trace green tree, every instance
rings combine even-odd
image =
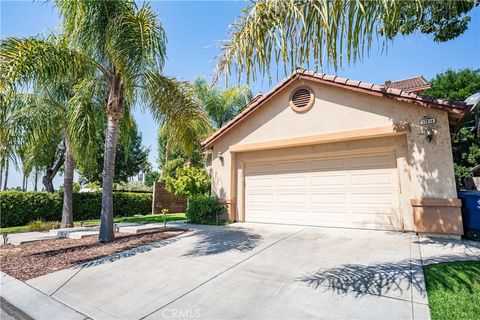
[[[455,173],[458,187],[463,187],[465,178],[473,176],[471,168],[480,163],[480,139],[477,135],[475,115],[480,115],[480,110],[476,109],[467,116],[462,125],[453,136],[452,143],[452,148],[453,158],[455,165]],[[434,97],[452,100],[463,101],[468,97],[473,94],[480,91],[480,69],[470,70],[472,69],[463,69],[458,71],[448,70],[435,76],[431,81],[431,88],[424,93]]]
[[[157,171],[149,171],[145,173],[145,185],[149,187],[151,187],[153,186],[155,182],[159,181],[160,177],[160,173]]]
[[[353,63],[369,53],[375,40],[382,48],[387,46],[389,39],[400,33],[408,34],[416,30],[426,33],[433,33],[435,41],[444,41],[460,35],[468,24],[469,18],[464,16],[479,1],[471,0],[461,2],[448,0],[428,1],[416,0],[408,1],[404,0],[338,1],[334,0],[314,1],[280,0],[258,0],[249,5],[231,27],[229,40],[222,43],[222,53],[218,60],[215,81],[222,74],[229,76],[233,70],[237,73],[239,81],[244,77],[247,81],[266,76],[271,79],[271,66],[284,66],[284,73],[290,73],[300,67],[318,69],[326,63],[332,65],[335,69],[344,62]]]
[[[93,96],[105,104],[107,123],[104,152],[101,220],[99,238],[100,243],[114,240],[113,225],[113,182],[118,136],[122,118],[129,118],[131,109],[136,100],[141,100],[159,122],[166,123],[179,139],[187,139],[189,132],[185,133],[183,123],[199,116],[202,111],[182,83],[161,74],[166,54],[166,36],[157,16],[152,10],[149,4],[137,5],[135,1],[123,0],[96,1],[58,0],[54,1],[60,12],[64,36],[68,41],[68,46],[61,46],[44,41],[28,39],[9,38],[2,40],[0,58],[2,73],[0,89],[6,85],[21,84],[28,84],[33,77],[49,80],[68,77],[75,79],[86,69],[93,70],[92,74],[82,80],[83,97]],[[99,85],[102,89],[100,95],[91,94]]]
[[[0,190],[6,190],[7,186],[9,169],[9,165],[12,161],[17,168],[16,149],[18,145],[20,136],[18,134],[19,130],[18,122],[14,119],[15,112],[19,107],[18,99],[12,92],[0,91],[0,166]]]
[[[75,159],[90,163],[95,153],[95,146],[92,142],[92,137],[99,126],[98,116],[102,111],[97,103],[89,97],[83,95],[82,79],[72,79],[64,78],[55,80],[45,81],[39,77],[33,77],[29,87],[32,93],[15,93],[15,97],[21,102],[14,117],[18,126],[17,135],[21,137],[17,153],[22,163],[24,175],[24,184],[23,188],[25,191],[27,178],[35,167],[45,167],[45,173],[44,180],[47,191],[53,192],[53,178],[58,171],[63,168],[64,191],[61,227],[73,227],[73,218],[72,197]],[[64,46],[62,41],[52,36],[45,41],[55,46]]]
[[[114,183],[125,183],[129,181],[127,180],[142,171],[144,163],[148,161],[149,150],[142,145],[142,136],[138,131],[137,127],[134,123],[128,131],[129,137],[126,138],[124,143],[117,144],[116,157],[116,162],[114,179]],[[81,166],[79,169],[82,181],[91,182],[101,182],[103,178],[102,165],[104,157],[103,149],[99,148],[99,151],[96,155],[94,165],[89,165]],[[102,139],[96,143],[100,146],[104,143],[104,134],[102,134]]]
[[[196,95],[202,103],[203,107],[207,114],[214,129],[217,130],[238,114],[252,98],[252,93],[248,87],[231,88],[223,91],[221,91],[216,87],[207,83],[205,79],[200,77],[194,81],[194,87]]]
[[[197,167],[204,167],[204,161],[202,155],[202,151],[199,139],[193,142],[193,149],[191,153],[186,152],[182,147],[178,147],[171,143],[168,146],[168,153],[167,150],[167,130],[164,128],[160,128],[157,141],[158,149],[158,163],[159,167],[165,170],[165,166],[171,162],[179,163],[182,165],[188,163],[192,166]]]
[[[388,16],[382,19],[382,26],[380,33],[385,34],[389,39],[393,39],[397,34],[408,35],[417,30],[424,34],[433,34],[433,40],[437,42],[444,42],[455,38],[462,34],[467,29],[471,18],[467,13],[479,4],[479,0],[469,1],[462,0],[445,2],[446,1],[431,0],[423,1],[421,10],[419,10],[418,4],[414,1],[408,0],[398,1],[398,14],[395,20],[389,21]]]
[[[210,186],[211,182],[210,178],[207,174],[204,169],[186,166],[184,166],[176,169],[174,177],[166,176],[165,181],[166,182],[165,186],[168,191],[177,195],[186,197],[190,197],[196,195],[208,195],[210,192]]]

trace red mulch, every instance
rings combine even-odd
[[[167,229],[162,231],[148,232],[133,235],[122,233],[115,233],[115,241],[104,244],[98,243],[98,235],[91,236],[78,240],[66,238],[47,240],[15,246],[10,244],[0,246],[0,270],[18,279],[25,281],[34,278],[56,271],[67,268],[100,258],[104,257],[146,244],[177,236],[186,232],[185,230]]]

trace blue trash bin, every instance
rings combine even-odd
[[[465,232],[465,237],[471,240],[475,240],[480,241],[480,191],[464,191],[458,193],[458,198],[462,200],[462,214],[463,224]]]

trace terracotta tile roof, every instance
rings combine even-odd
[[[245,107],[243,111],[202,142],[202,147],[207,148],[216,140],[246,118],[252,113],[272,98],[288,85],[298,79],[311,81],[372,95],[392,99],[403,102],[415,104],[422,107],[439,109],[448,112],[451,127],[455,127],[468,112],[472,106],[468,106],[463,102],[454,102],[436,98],[425,96],[405,90],[344,78],[325,74],[299,70],[283,80],[268,92],[257,96]]]
[[[427,89],[431,87],[430,83],[422,76],[418,76],[418,77],[411,78],[395,81],[385,81],[385,82],[384,86],[392,88],[400,89],[408,92],[417,91],[422,91]]]

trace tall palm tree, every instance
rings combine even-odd
[[[180,104],[163,103],[171,98],[177,98],[177,82],[160,74],[166,55],[166,39],[164,31],[150,5],[146,4],[139,6],[133,1],[118,0],[96,1],[57,0],[55,2],[60,11],[65,39],[68,39],[68,45],[63,46],[33,39],[8,38],[2,41],[0,48],[0,66],[5,72],[0,79],[11,86],[20,83],[26,84],[33,77],[45,80],[58,80],[62,78],[76,79],[85,73],[85,69],[93,70],[92,75],[84,78],[78,98],[95,95],[91,92],[100,85],[103,89],[102,101],[104,101],[107,123],[105,138],[101,220],[99,238],[100,243],[114,240],[113,219],[113,183],[116,149],[121,118],[130,118],[130,110],[136,100],[141,99],[147,102],[148,107],[154,110],[157,119],[178,124],[177,131],[182,132],[183,128],[182,123],[171,118],[177,117],[178,113],[167,108],[179,108]],[[196,112],[182,114],[196,116]],[[185,100],[191,99],[186,95]]]
[[[266,75],[271,79],[271,65],[283,67],[285,73],[290,73],[298,68],[310,68],[312,63],[316,71],[325,63],[336,68],[344,62],[354,63],[370,50],[374,41],[378,41],[383,49],[398,32],[408,34],[419,28],[424,33],[435,33],[435,41],[445,41],[452,37],[457,36],[466,29],[465,24],[470,20],[458,18],[478,4],[476,0],[455,1],[443,0],[432,1],[418,0],[353,0],[349,1],[327,0],[318,1],[310,0],[256,0],[246,7],[237,21],[231,25],[230,38],[221,45],[223,52],[218,61],[215,81],[223,74],[228,77],[233,69],[237,72],[239,81],[244,77],[249,81]],[[436,33],[445,33],[447,36],[440,36]]]
[[[64,191],[61,228],[73,227],[73,210],[72,203],[75,160],[92,163],[96,153],[97,145],[94,137],[99,127],[103,124],[101,120],[102,112],[101,103],[93,98],[82,96],[82,84],[69,81],[55,84],[51,83],[47,86],[37,86],[33,99],[21,112],[20,117],[28,133],[26,144],[31,154],[32,162],[31,167],[42,162],[43,150],[53,150],[53,156],[56,152],[58,143],[58,137],[60,137],[60,144],[63,151],[63,179]],[[46,155],[51,157],[52,153]]]
[[[212,123],[214,129],[218,129],[238,114],[241,110],[252,98],[252,93],[248,87],[241,87],[231,88],[221,92],[218,88],[207,83],[204,78],[197,78],[194,82],[194,89],[196,95],[202,103],[203,107]]]

